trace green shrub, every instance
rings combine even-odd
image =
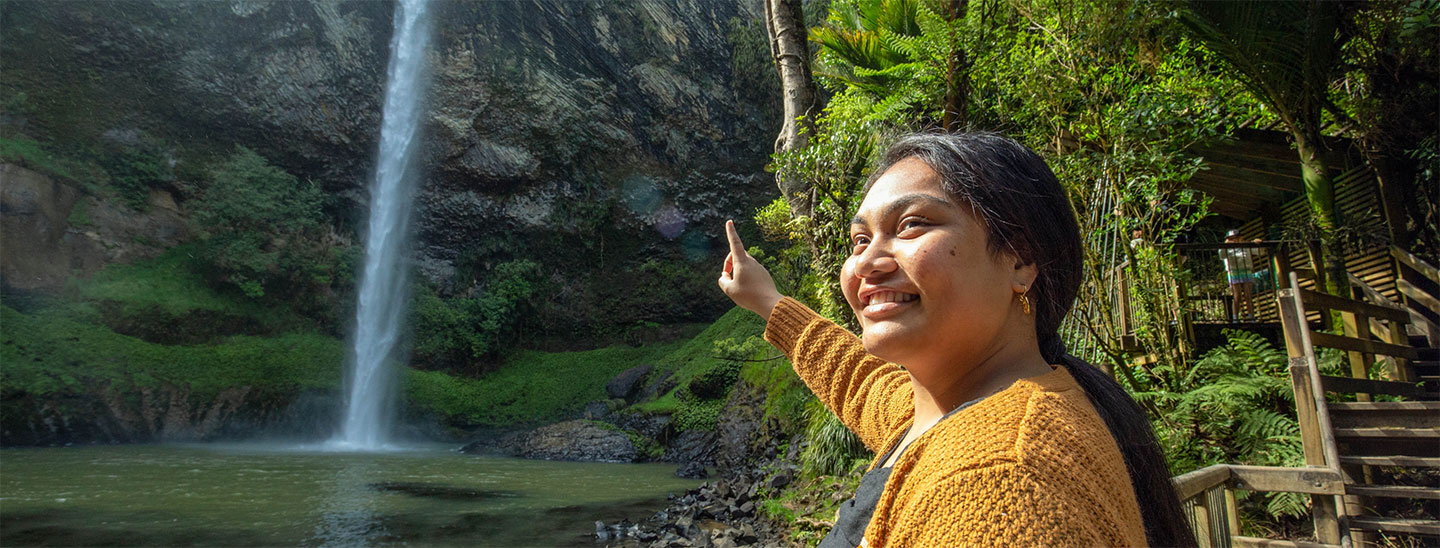
[[[432,368],[462,369],[481,358],[498,356],[507,348],[513,346],[513,336],[531,312],[530,300],[543,285],[536,281],[541,278],[539,265],[531,260],[505,262],[493,270],[489,283],[478,296],[442,298],[427,287],[418,287],[412,311],[412,324],[415,330],[414,355],[416,362]]]
[[[123,203],[136,210],[143,210],[147,205],[151,189],[160,185],[174,180],[174,175],[169,163],[158,149],[159,145],[146,142],[138,145],[109,145],[100,157],[100,164],[109,177],[111,187],[115,189]]]
[[[209,264],[212,281],[235,288],[252,298],[270,297],[269,302],[285,302],[301,308],[324,309],[315,300],[330,301],[330,289],[340,280],[348,280],[353,255],[335,251],[325,242],[321,207],[325,196],[315,183],[300,181],[247,148],[238,147],[233,156],[210,171],[211,181],[200,196],[195,216],[202,230],[203,245],[200,255]]]
[[[720,412],[724,404],[724,400],[714,399],[710,400],[682,399],[671,419],[677,431],[689,431],[693,430],[706,431],[714,430],[718,420]]]
[[[1162,445],[1166,448],[1173,472],[1177,474],[1220,463],[1294,467],[1304,466],[1303,453],[1288,372],[1288,358],[1258,334],[1236,330],[1226,330],[1227,344],[1210,350],[1197,360],[1184,384],[1195,388],[1184,392],[1153,391],[1135,393],[1135,397],[1159,410],[1159,415],[1153,422]],[[1292,493],[1251,494],[1246,497],[1263,500],[1263,513],[1273,516],[1299,516],[1306,512],[1308,497]]]
[[[805,434],[808,443],[801,455],[802,470],[811,475],[829,475],[836,476],[846,474],[856,465],[856,461],[865,461],[873,456],[856,435],[843,425],[844,424],[817,399],[808,404],[805,415],[807,423]]]
[[[579,352],[554,352],[520,351],[509,357],[500,367],[478,378],[465,378],[438,371],[409,370],[405,375],[406,397],[414,406],[442,415],[453,424],[461,426],[506,426],[532,424],[560,419],[578,413],[587,402],[605,399],[605,386],[613,377],[626,369],[642,363],[652,363],[661,356],[674,352],[681,344],[673,342],[639,347],[618,346]]]
[[[682,401],[686,397],[702,400],[721,399],[725,397],[738,378],[742,362],[726,360],[714,364],[709,368],[689,381],[683,389]]]

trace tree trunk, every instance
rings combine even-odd
[[[1322,264],[1315,265],[1317,277],[1324,281],[1322,286],[1327,293],[1339,296],[1345,296],[1341,289],[1347,285],[1344,264],[1344,254],[1337,236],[1336,229],[1338,225],[1333,180],[1330,176],[1327,163],[1324,157],[1319,134],[1306,128],[1293,128],[1292,132],[1300,158],[1306,199],[1317,226],[1321,232],[1320,237],[1324,250]]]
[[[800,0],[765,0],[766,23],[772,57],[781,79],[783,105],[785,120],[774,147],[776,153],[804,148],[813,129],[813,121],[819,110],[816,97],[816,90],[810,67],[806,28]],[[813,208],[809,185],[790,174],[776,171],[777,186],[791,208],[792,217],[809,217]]]
[[[946,80],[947,87],[944,110],[942,116],[942,127],[948,132],[964,129],[967,124],[966,108],[969,92],[969,73],[970,64],[966,50],[958,42],[958,37],[951,37],[954,42],[948,61]],[[946,18],[952,23],[965,18],[968,10],[968,0],[951,0]]]

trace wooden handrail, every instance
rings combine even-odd
[[[1314,304],[1323,308],[1390,320],[1404,322],[1409,320],[1408,312],[1397,308],[1384,306],[1335,296],[1325,293],[1303,289],[1299,289],[1299,294],[1307,304]]]
[[[1305,302],[1301,297],[1298,276],[1292,271],[1289,276],[1289,288],[1276,291],[1277,304],[1280,310],[1290,364],[1289,370],[1294,391],[1298,417],[1304,439],[1306,463],[1339,472],[1339,459],[1337,446],[1316,358],[1314,345],[1306,318]],[[1341,495],[1312,495],[1312,518],[1317,539],[1328,544],[1348,544],[1348,529],[1339,526],[1347,520],[1347,510]],[[1315,441],[1321,447],[1315,448]]]
[[[1412,254],[1398,247],[1392,245],[1390,248],[1391,253],[1400,263],[1404,264],[1424,276],[1436,284],[1440,284],[1440,270]]]
[[[1193,498],[1209,490],[1221,487],[1232,488],[1256,492],[1287,492],[1324,495],[1344,495],[1343,479],[1339,471],[1326,467],[1280,467],[1222,464],[1217,464],[1189,472],[1171,479],[1181,502]]]
[[[1437,299],[1412,284],[1405,279],[1396,277],[1396,281],[1397,290],[1409,298],[1432,310],[1440,311],[1440,299]]]
[[[1346,272],[1352,287],[1360,290],[1368,301],[1379,306],[1389,306],[1405,312],[1409,317],[1409,323],[1428,327],[1436,324],[1417,312],[1391,301],[1378,291],[1352,273]],[[1392,339],[1388,327],[1378,320],[1370,318],[1368,322],[1372,331],[1383,339]]]
[[[1334,437],[1333,428],[1325,401],[1325,393],[1320,381],[1321,374],[1313,351],[1315,347],[1310,330],[1304,322],[1306,317],[1306,312],[1303,300],[1298,294],[1301,290],[1297,276],[1292,272],[1290,278],[1291,288],[1294,293],[1292,301],[1295,314],[1300,324],[1299,332],[1301,345],[1308,350],[1303,353],[1308,371],[1308,379],[1315,398],[1316,414],[1322,436],[1325,459],[1325,465],[1339,469],[1338,449]]]
[[[1343,478],[1338,471],[1325,467],[1310,467],[1302,468],[1230,465],[1232,477],[1230,486],[1240,489],[1258,492],[1287,492],[1326,495],[1339,495],[1344,494]]]
[[[1317,332],[1310,334],[1314,346],[1348,351],[1397,357],[1409,360],[1418,359],[1418,351],[1412,347],[1344,336]]]
[[[1174,248],[1180,250],[1205,250],[1239,248],[1259,248],[1274,249],[1289,244],[1301,242],[1292,240],[1263,240],[1259,242],[1250,241],[1229,243],[1230,242],[1204,243],[1180,243],[1174,244]]]
[[[1217,464],[1189,472],[1172,478],[1172,483],[1180,500],[1184,501],[1192,498],[1208,490],[1227,484],[1231,478],[1231,464]]]

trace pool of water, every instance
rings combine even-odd
[[[665,496],[695,486],[700,482],[673,477],[674,465],[574,463],[463,455],[440,445],[379,453],[348,453],[275,446],[223,445],[134,445],[89,447],[7,449],[0,452],[0,546],[104,546],[595,546],[593,521],[641,520],[663,506]]]

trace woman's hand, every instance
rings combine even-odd
[[[767,320],[775,304],[783,297],[776,288],[773,279],[766,269],[746,251],[737,232],[733,221],[726,221],[726,230],[730,251],[725,260],[723,270],[718,282],[720,287],[729,298],[739,306],[756,313]]]

